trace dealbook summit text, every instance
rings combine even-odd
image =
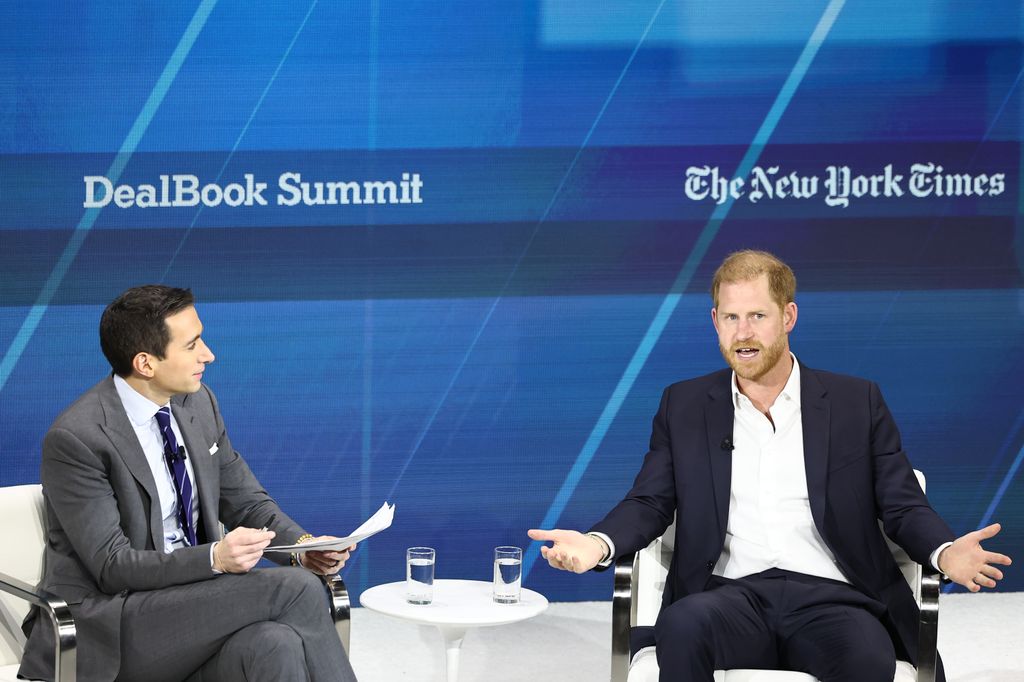
[[[424,185],[419,173],[402,172],[399,180],[329,181],[305,181],[299,172],[283,172],[277,179],[277,194],[269,198],[264,193],[268,188],[268,183],[256,181],[254,173],[245,173],[239,182],[224,184],[213,182],[202,184],[198,176],[191,174],[160,174],[155,183],[129,184],[114,184],[107,176],[93,175],[82,176],[85,188],[84,208],[101,208],[111,205],[124,209],[133,207],[142,208],[191,207],[201,205],[207,207],[238,207],[269,206],[271,199],[278,206],[307,206],[363,204],[423,204],[422,190]]]

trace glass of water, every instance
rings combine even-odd
[[[514,546],[499,546],[494,549],[493,600],[498,603],[512,604],[520,602],[521,585],[522,549]]]
[[[407,549],[406,556],[406,601],[412,604],[428,604],[432,603],[435,561],[435,549],[427,547],[413,547]]]

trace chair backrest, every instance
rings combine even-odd
[[[662,606],[662,597],[674,548],[675,519],[664,534],[638,553],[636,559],[636,569],[639,580],[635,581],[632,605],[631,623],[636,626],[653,626]],[[905,578],[914,592],[916,599],[920,600],[921,566],[912,560],[905,551],[886,537],[888,545]],[[925,489],[925,478],[922,472],[914,470],[923,492]]]
[[[638,553],[636,559],[636,573],[640,578],[632,583],[635,591],[631,604],[634,611],[631,615],[631,624],[638,626],[653,626],[661,609],[663,594],[674,549],[675,527],[676,523],[675,518],[663,535],[655,540],[647,547]]]
[[[46,529],[45,510],[41,485],[0,487],[0,573],[22,581],[34,587],[38,585],[42,576]],[[20,628],[21,623],[28,611],[27,602],[0,591],[0,666],[14,664],[20,662],[25,640]]]
[[[905,551],[893,542],[886,536],[886,541],[894,557],[904,576],[914,593],[915,598],[920,604],[920,594],[922,575],[922,569],[921,565],[915,562],[907,555]],[[918,470],[914,470],[922,492],[926,492],[926,482],[924,474]]]

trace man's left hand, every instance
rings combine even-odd
[[[320,575],[332,575],[337,573],[345,564],[356,545],[354,544],[342,551],[325,551],[311,550],[299,555],[299,560],[303,567]],[[315,541],[337,539],[332,536],[318,536],[309,541]]]
[[[972,592],[977,592],[983,587],[994,588],[997,581],[1003,578],[1003,573],[992,564],[1011,565],[1011,558],[1002,554],[986,551],[981,545],[981,541],[994,537],[1002,528],[998,523],[966,534],[957,539],[940,553],[937,562],[939,569],[951,580],[965,587]]]

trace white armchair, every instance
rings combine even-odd
[[[42,576],[46,527],[44,506],[41,485],[25,485],[0,488],[0,543],[5,549],[0,555],[0,682],[14,682],[26,641],[20,627],[31,605],[38,605],[55,631],[55,679],[61,682],[73,682],[75,678],[77,636],[74,622],[66,602],[56,596],[37,589]]]
[[[45,503],[40,485],[0,487],[0,544],[4,549],[0,554],[0,682],[15,682],[26,640],[20,626],[31,605],[39,606],[55,631],[55,678],[60,682],[74,682],[76,678],[76,655],[77,639],[74,621],[67,604],[57,596],[36,589],[42,577],[46,529]],[[331,613],[340,639],[347,652],[350,644],[350,600],[344,583],[339,576],[325,582],[329,594]]]
[[[674,521],[663,535],[638,553],[621,557],[615,564],[612,623],[611,682],[658,682],[659,672],[654,646],[653,627],[661,608],[662,597],[673,552],[675,525]],[[889,546],[905,577],[917,596],[921,611],[919,635],[919,658],[917,670],[907,661],[898,661],[893,682],[934,682],[937,656],[937,638],[939,575],[930,571],[924,574],[920,565],[912,561],[903,550],[890,541]],[[813,676],[798,672],[761,670],[720,670],[715,672],[715,682],[818,682]],[[923,491],[925,484],[923,473],[915,471]]]

